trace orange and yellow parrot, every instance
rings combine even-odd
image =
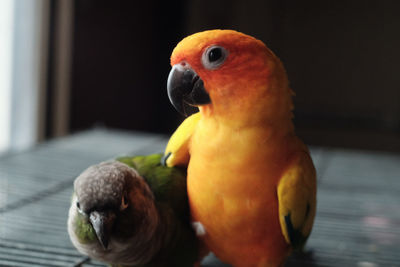
[[[168,95],[173,105],[184,114],[188,105],[199,107],[199,112],[187,118],[171,137],[165,151],[164,160],[168,166],[187,166],[188,192],[193,224],[199,237],[212,252],[223,261],[238,267],[252,267],[281,266],[292,250],[303,246],[311,231],[316,210],[316,176],[314,167],[307,148],[295,134],[292,119],[292,94],[284,67],[278,58],[260,41],[250,36],[231,30],[213,30],[197,33],[185,38],[175,48],[171,57],[172,69],[168,78]]]

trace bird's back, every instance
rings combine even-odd
[[[162,154],[155,154],[151,155],[119,158],[118,160],[125,163],[138,171],[138,172],[146,181],[150,187],[154,195],[162,223],[162,227],[161,231],[164,231],[164,238],[163,242],[162,253],[157,256],[154,263],[150,263],[145,267],[156,266],[168,266],[185,267],[189,266],[198,260],[198,248],[197,239],[193,230],[190,225],[190,213],[188,203],[186,183],[186,169],[175,167],[167,167],[161,164]]]

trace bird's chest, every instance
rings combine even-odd
[[[266,221],[277,215],[277,206],[276,185],[280,176],[281,168],[281,157],[279,153],[275,153],[274,148],[269,146],[265,141],[262,134],[247,132],[236,132],[228,134],[214,131],[207,134],[202,132],[194,134],[191,146],[191,157],[188,169],[188,190],[193,216],[205,225],[214,234],[223,236],[233,232],[246,230],[247,235],[241,235],[241,238],[253,239],[264,235]]]

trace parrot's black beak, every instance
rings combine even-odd
[[[191,107],[196,106],[203,105],[211,103],[211,99],[204,86],[203,82],[194,70],[186,63],[182,62],[173,66],[169,74],[168,79],[167,85],[168,95],[171,102],[174,107],[181,113],[186,116],[187,116]]]
[[[96,235],[104,250],[107,250],[109,242],[110,235],[112,230],[115,218],[115,214],[113,212],[109,211],[92,211],[90,214],[89,219],[95,231]]]

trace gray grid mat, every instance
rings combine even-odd
[[[6,155],[0,158],[0,266],[79,266],[105,266],[97,262],[90,261],[78,253],[71,245],[66,230],[66,221],[72,189],[72,182],[77,175],[90,165],[124,154],[144,154],[163,151],[167,139],[163,136],[97,129],[42,144],[30,150]],[[400,266],[400,155],[372,152],[321,148],[316,147],[311,150],[318,174],[318,209],[314,229],[306,248],[308,254],[291,257],[286,266],[358,266],[363,267],[386,266]],[[212,256],[205,259],[202,266],[225,266]]]

